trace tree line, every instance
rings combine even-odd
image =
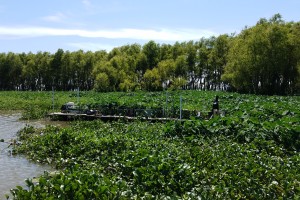
[[[238,34],[226,34],[216,37],[202,38],[198,41],[178,42],[172,45],[168,44],[159,44],[154,41],[150,41],[142,46],[138,44],[132,44],[114,48],[110,52],[105,51],[87,52],[81,50],[72,52],[59,49],[53,54],[48,52],[26,53],[19,54],[10,52],[0,54],[0,90],[49,90],[53,87],[57,90],[94,90],[103,92],[112,91],[134,91],[138,90],[155,91],[166,89],[228,90],[246,93],[263,94],[279,94],[284,95],[297,93],[300,89],[300,22],[284,22],[279,13],[268,19],[260,19],[254,27],[246,27]]]

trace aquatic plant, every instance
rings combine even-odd
[[[191,110],[209,111],[215,95],[218,94],[220,98],[220,108],[226,112],[226,116],[217,116],[209,120],[197,119],[160,123],[134,122],[130,123],[122,121],[109,123],[98,121],[75,121],[68,127],[61,128],[49,126],[44,129],[35,129],[29,126],[19,132],[19,138],[23,143],[15,148],[15,153],[24,154],[36,162],[52,164],[61,172],[53,174],[46,173],[36,182],[29,178],[26,182],[27,188],[17,187],[12,190],[13,199],[171,199],[194,199],[198,198],[209,199],[300,199],[300,110],[299,97],[240,95],[233,93],[220,93],[188,91],[177,91],[169,95],[166,103],[166,93],[108,93],[91,95],[86,92],[81,98],[91,102],[91,106],[112,104],[120,106],[128,106],[137,105],[141,107],[162,106],[178,106],[180,101],[171,101],[181,95],[184,103],[183,108]]]

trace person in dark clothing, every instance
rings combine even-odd
[[[219,100],[218,102],[219,97],[217,95],[213,103],[212,114],[212,116],[218,115],[219,113]]]

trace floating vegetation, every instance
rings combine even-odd
[[[56,167],[60,171],[52,174],[46,173],[37,180],[27,179],[25,188],[17,187],[11,191],[14,199],[188,199],[200,198],[205,199],[300,199],[300,110],[299,97],[264,96],[242,95],[227,93],[217,93],[220,98],[220,108],[226,111],[226,115],[213,118],[209,120],[195,119],[162,123],[152,123],[135,121],[130,123],[121,121],[117,122],[105,123],[101,121],[73,121],[70,127],[62,127],[48,126],[44,129],[37,129],[30,127],[25,127],[18,135],[21,144],[15,147],[16,153],[25,154],[31,159],[40,163],[47,163]],[[182,95],[185,109],[210,110],[215,93],[204,93],[192,91],[173,92],[174,99]],[[138,104],[148,107],[165,99],[165,93],[144,93],[136,94],[136,98],[132,99],[124,93],[111,93],[111,102],[117,101],[120,106],[123,100],[127,106]],[[105,101],[109,104],[108,94],[91,97],[97,106]],[[170,101],[168,105],[174,103]]]

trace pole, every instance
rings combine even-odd
[[[52,86],[52,107],[54,113],[54,86]]]
[[[182,95],[180,95],[180,121],[182,118]]]

